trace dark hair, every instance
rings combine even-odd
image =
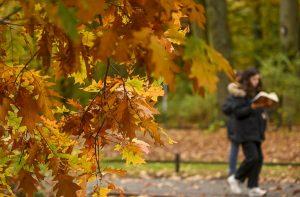
[[[262,83],[260,79],[258,85],[258,86],[254,88],[251,83],[250,80],[251,77],[256,75],[259,74],[260,74],[257,68],[251,67],[253,68],[249,68],[243,72],[241,80],[241,83],[244,90],[246,91],[247,97],[254,97],[262,88]]]
[[[243,72],[239,70],[237,72],[236,70],[235,76],[238,83],[241,83],[242,78],[243,74]]]

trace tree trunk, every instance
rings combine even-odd
[[[281,0],[280,5],[280,39],[283,51],[289,58],[291,60],[293,60],[299,50],[299,15],[298,0]],[[296,105],[295,104],[287,95],[283,95],[283,100],[282,104],[284,109],[286,110],[292,106]],[[290,131],[292,127],[294,117],[293,113],[288,112],[287,117],[287,123]]]
[[[206,6],[207,17],[207,21],[208,39],[210,44],[218,51],[223,54],[223,55],[230,63],[231,59],[231,42],[229,28],[227,22],[227,7],[226,0],[205,0]],[[226,98],[228,94],[227,90],[227,86],[229,81],[224,73],[220,73],[219,76],[220,82],[219,80],[217,93],[218,99],[218,104],[222,104]]]
[[[263,37],[261,23],[262,14],[261,13],[261,1],[256,1],[253,9],[255,14],[254,18],[253,29],[253,35],[256,42],[262,42]],[[259,56],[261,54],[262,50],[262,45],[258,44],[260,45],[256,46],[254,50],[255,56]],[[256,67],[259,67],[260,65],[260,63],[256,57],[254,59],[254,63]]]
[[[282,46],[284,51],[290,56],[294,56],[297,52],[299,49],[299,24],[298,1],[296,0],[281,0],[280,5],[280,37]]]

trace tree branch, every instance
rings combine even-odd
[[[27,67],[32,60],[33,60],[36,55],[37,55],[38,51],[36,51],[32,57],[31,55],[31,58],[26,62],[24,66],[20,71],[16,77],[15,82],[14,80],[14,84],[15,84],[18,78]]]
[[[8,0],[4,0],[0,3],[0,7],[2,7],[7,1]]]
[[[5,17],[1,19],[0,20],[0,24],[6,24],[6,20],[9,20],[10,17],[17,13],[21,10],[21,7],[18,7],[16,8],[9,14]]]

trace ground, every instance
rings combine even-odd
[[[124,188],[125,192],[128,196],[182,196],[186,197],[201,196],[232,196],[231,192],[230,192],[226,182],[224,179],[206,180],[199,179],[199,177],[195,176],[187,179],[173,178],[161,179],[148,178],[150,179],[131,178],[127,178],[114,180],[115,183]],[[283,183],[279,184],[274,182],[267,182],[262,184],[262,188],[269,190],[267,196],[279,197],[288,196],[300,196],[300,184],[290,183]],[[246,189],[244,188],[243,195],[234,195],[237,196],[247,196]],[[117,195],[117,193],[113,193],[110,195]]]
[[[109,167],[126,169],[129,173],[124,177],[119,177],[115,176],[107,178],[117,185],[123,188],[126,194],[130,196],[232,196],[228,188],[226,181],[228,164],[226,165],[229,148],[229,143],[227,139],[225,129],[220,130],[212,133],[195,130],[169,130],[168,132],[172,138],[178,142],[177,144],[164,147],[158,147],[152,148],[152,152],[146,156],[149,163],[138,166],[127,166],[123,163],[118,161],[114,162],[110,160],[102,162],[102,167],[110,166]],[[293,131],[280,130],[278,131],[268,131],[266,135],[266,140],[263,144],[263,149],[265,157],[265,163],[261,175],[261,187],[268,190],[268,196],[300,196],[300,137],[299,132]],[[175,173],[175,165],[173,162],[175,153],[179,153],[183,162],[180,165],[180,173]],[[107,147],[104,151],[104,155],[108,158],[116,158],[111,148]],[[243,157],[240,150],[239,162]],[[241,196],[247,196],[245,190]],[[115,195],[114,190],[110,195]],[[90,187],[94,184],[90,183]]]
[[[217,161],[226,162],[228,157],[229,145],[225,128],[214,132],[196,129],[193,130],[189,129],[170,129],[165,131],[178,143],[172,145],[166,144],[166,147],[154,146],[151,147],[151,152],[145,157],[149,160],[174,160],[174,153],[179,153],[182,160],[189,161]],[[289,163],[294,162],[300,163],[300,135],[299,133],[300,127],[296,127],[295,131],[289,131],[285,128],[275,131],[271,127],[266,133],[266,139],[263,143],[264,160],[268,163]],[[104,148],[104,154],[107,157],[115,157],[116,153],[111,145]],[[143,139],[152,145],[152,141],[147,138]],[[239,159],[242,160],[242,152],[241,150]]]
[[[195,163],[187,163],[181,164],[181,171],[178,173],[174,172],[174,163],[148,163],[144,165],[132,166],[131,165],[127,166],[120,162],[114,162],[108,161],[103,163],[103,167],[108,166],[115,168],[122,168],[128,170],[128,174],[124,177],[112,176],[107,179],[124,189],[125,193],[129,196],[210,196],[232,196],[229,190],[226,182],[227,174],[227,164]],[[300,196],[300,166],[294,166],[264,165],[261,175],[261,187],[268,190],[268,196]],[[113,191],[110,195],[117,195],[117,193]],[[94,184],[95,183],[91,183],[88,192]],[[246,196],[246,189],[244,189],[244,195],[239,196]]]

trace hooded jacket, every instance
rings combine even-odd
[[[236,94],[236,89],[233,87],[234,91],[230,91],[228,86],[228,88],[230,95],[222,107],[222,110],[229,118],[227,122],[228,135],[229,139],[235,142],[240,143],[248,141],[255,141],[262,142],[265,138],[264,134],[266,127],[266,121],[262,115],[264,111],[263,109],[255,109],[255,110],[251,108],[251,101],[252,99],[245,96],[241,96],[241,94]],[[238,89],[242,91],[244,90]]]
[[[222,107],[223,112],[228,116],[228,119],[226,123],[227,129],[227,134],[228,138],[232,141],[236,141],[235,138],[232,126],[233,126],[233,122],[234,116],[230,114],[231,113],[226,111],[229,106],[226,106],[229,104],[228,101],[233,99],[229,97],[226,102]],[[240,88],[240,84],[236,83],[230,83],[227,87],[228,92],[231,97],[244,97],[246,96],[246,92],[242,89]]]

